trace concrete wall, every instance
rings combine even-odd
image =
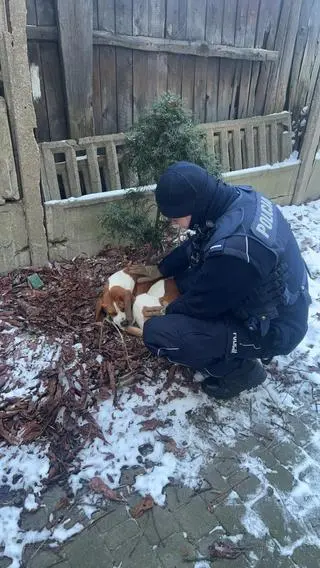
[[[99,223],[102,213],[109,204],[117,200],[122,199],[126,192],[125,190],[117,190],[108,193],[87,195],[80,198],[70,198],[66,200],[50,201],[45,203],[45,213],[47,229],[49,256],[50,260],[70,259],[80,254],[93,255],[100,251],[107,243]]]
[[[102,236],[99,220],[105,207],[111,202],[123,197],[125,190],[120,190],[108,193],[88,195],[84,197],[58,201],[50,201],[45,203],[45,208],[50,260],[70,259],[80,254],[94,255],[107,244],[107,238]],[[284,163],[278,166],[264,166],[247,170],[242,170],[225,174],[224,177],[227,182],[243,185],[251,185],[280,204],[290,204],[296,175],[299,165],[299,161]]]
[[[31,264],[25,216],[22,201],[16,202],[9,202],[0,207],[0,274],[4,274],[16,268],[27,266]]]
[[[227,183],[238,185],[250,185],[274,201],[281,205],[287,205],[291,203],[295,181],[298,172],[300,161],[291,161],[287,161],[273,166],[265,166],[232,172],[226,173],[223,177]],[[320,190],[317,195],[320,196]]]

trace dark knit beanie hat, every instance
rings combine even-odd
[[[205,187],[208,181],[208,174],[206,170],[194,164],[187,162],[176,162],[167,168],[160,178],[155,191],[156,201],[161,213],[166,217],[171,218],[179,218],[194,214],[196,209],[196,205],[199,189]]]

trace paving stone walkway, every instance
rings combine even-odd
[[[263,426],[257,429],[254,435],[242,436],[233,448],[221,448],[203,472],[204,483],[198,491],[175,485],[166,486],[166,507],[155,506],[136,521],[130,517],[129,508],[135,505],[142,497],[133,492],[129,495],[127,505],[110,502],[93,516],[90,522],[75,504],[66,510],[56,510],[56,504],[66,493],[60,486],[51,487],[44,495],[42,505],[35,513],[26,513],[22,521],[25,529],[40,529],[56,520],[69,519],[66,529],[79,521],[86,525],[84,530],[74,536],[59,548],[50,548],[45,545],[27,545],[24,555],[24,567],[29,568],[47,568],[55,566],[63,568],[180,568],[189,566],[223,568],[317,568],[320,564],[320,549],[311,541],[306,545],[305,533],[293,514],[289,497],[297,482],[291,471],[302,463],[300,480],[308,480],[309,471],[319,458],[310,442],[312,431],[310,424],[317,429],[320,425],[317,415],[304,414],[293,418],[293,440],[280,444],[263,431]],[[238,554],[236,559],[216,558],[205,561],[209,556],[208,548],[218,542],[231,544],[234,553]],[[313,535],[320,537],[320,509],[313,512],[307,523]],[[245,454],[248,461],[259,465],[256,474],[239,464],[239,456]],[[122,481],[128,485],[132,484],[140,469],[124,470]],[[10,560],[1,559],[0,568],[5,568],[10,565]],[[263,536],[263,527],[268,527]]]

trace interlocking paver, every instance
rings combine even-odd
[[[117,525],[110,530],[111,531],[106,532],[103,538],[107,545],[110,550],[114,550],[127,540],[139,534],[142,534],[140,528],[135,520],[129,519],[123,523]]]
[[[178,533],[171,536],[164,542],[164,546],[158,548],[158,553],[164,567],[165,568],[186,568],[186,566],[190,566],[193,564],[186,564],[185,559],[195,558],[197,556],[195,548],[184,536],[182,533]]]
[[[61,563],[61,559],[50,550],[40,550],[28,561],[27,566],[29,568],[50,568],[56,564],[61,568],[70,568],[70,563],[63,561]]]
[[[97,566],[107,568],[112,568],[112,558],[108,549],[103,539],[99,534],[94,525],[93,526],[79,535],[74,539],[68,542],[63,546],[62,551],[66,561],[70,563],[71,568],[97,568]]]
[[[297,548],[296,548],[292,556],[292,560],[301,568],[314,568],[320,565],[320,552],[319,547],[308,545],[303,545]]]
[[[271,567],[278,568],[297,568],[297,566],[287,557],[270,554],[266,556],[257,563],[255,568],[273,568]],[[316,568],[316,566],[311,567]]]
[[[164,568],[161,562],[156,548],[152,547],[145,537],[138,536],[128,540],[119,547],[112,551],[113,563],[110,567],[117,566],[115,567],[121,566],[121,568],[131,568],[135,567],[140,568]]]
[[[199,539],[219,524],[215,516],[208,512],[206,505],[200,496],[195,496],[189,504],[181,508],[174,513],[175,517],[182,527],[184,531],[194,539]]]
[[[230,535],[240,534],[244,532],[244,528],[241,520],[245,514],[246,510],[243,504],[234,504],[230,505],[219,505],[214,509],[214,513],[217,518],[219,522]]]
[[[242,470],[236,474],[229,479],[230,483],[234,486],[234,490],[239,496],[241,499],[246,500],[250,496],[255,495],[261,484],[260,480],[254,475],[250,474],[246,470]]]
[[[299,525],[290,517],[285,517],[283,508],[274,496],[265,496],[256,503],[254,504],[253,509],[258,515],[269,530],[271,535],[281,546],[285,546],[299,538]]]
[[[2,557],[1,559],[0,557],[0,568],[7,568],[12,564],[12,560],[10,558],[6,557]]]
[[[166,495],[166,504],[169,510],[173,511],[189,502],[194,495],[194,490],[187,487],[182,487],[173,485],[167,487],[165,491]]]
[[[114,504],[110,504],[110,511],[103,513],[99,519],[95,523],[97,529],[99,533],[103,535],[108,532],[114,527],[128,520],[128,513],[125,506],[121,504],[122,505]]]
[[[256,457],[260,458],[264,465],[266,469],[265,476],[269,483],[276,488],[281,491],[291,491],[295,483],[294,477],[292,475],[289,470],[282,465],[278,461],[270,451],[259,451],[255,453]]]
[[[284,466],[293,467],[297,463],[298,463],[304,459],[304,454],[303,450],[294,444],[288,442],[284,442],[272,448],[272,453],[280,463]]]
[[[293,441],[298,444],[302,447],[308,443],[312,434],[311,428],[307,426],[296,416],[290,415],[286,415],[285,419],[285,423],[286,427],[290,430]]]
[[[178,522],[173,513],[168,510],[168,509],[156,506],[137,520],[140,527],[150,544],[154,545],[159,543],[174,533],[181,531],[181,527]]]

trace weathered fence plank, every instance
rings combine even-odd
[[[253,127],[252,125],[248,125],[245,130],[246,149],[247,163],[248,167],[253,167],[257,164],[255,164],[254,142]]]
[[[207,93],[207,68],[208,60],[201,58],[196,58],[195,63],[195,76],[194,80],[195,84],[194,91],[194,115],[197,121],[202,123],[205,122],[206,111]]]
[[[133,35],[142,36],[149,36],[149,0],[134,0],[133,7]]]
[[[105,146],[108,177],[109,185],[109,189],[117,189],[121,188],[121,184],[120,177],[119,168],[115,143],[111,141],[105,144]]]
[[[207,0],[206,30],[206,40],[213,44],[222,44],[222,29],[223,25],[224,3],[220,0]]]
[[[201,41],[172,40],[165,38],[153,38],[141,36],[133,36],[122,34],[111,34],[107,32],[97,30],[93,30],[93,40],[94,44],[108,45],[151,52],[161,52],[188,55],[195,55],[203,57],[217,57],[231,59],[241,59],[257,61],[276,61],[279,55],[277,51],[268,50],[251,47],[243,47],[243,48],[226,45],[211,44],[207,42]]]
[[[194,105],[194,86],[195,64],[195,59],[183,55],[182,60],[182,97],[187,108],[192,110]]]
[[[29,63],[34,106],[37,122],[37,140],[39,141],[50,140],[50,134],[48,116],[48,112],[45,94],[44,73],[42,66],[39,42],[28,42],[28,57]]]
[[[187,29],[186,31],[188,40],[205,40],[206,11],[206,2],[199,2],[199,0],[188,0],[187,7]]]
[[[97,24],[98,29],[107,31],[115,34],[115,0],[97,0],[98,16],[97,20]]]
[[[235,33],[236,13],[234,0],[225,0],[224,3],[223,21],[222,30],[222,44],[233,46],[235,41]]]
[[[296,181],[295,188],[293,195],[293,203],[302,203],[306,198],[306,193],[312,172],[315,155],[319,146],[320,132],[320,81],[317,81],[308,119],[305,135],[302,146],[300,155],[301,163]]]
[[[149,20],[149,36],[156,37],[164,37],[165,33],[165,23],[166,1],[164,0],[149,0],[149,8],[148,12]]]
[[[102,134],[102,110],[101,93],[100,70],[100,50],[103,49],[98,46],[93,46],[93,75],[92,79],[93,91],[93,114],[94,118],[95,134]]]
[[[93,134],[94,128],[92,106],[92,71],[93,49],[92,39],[93,21],[92,4],[91,0],[77,0],[77,6],[76,11],[73,0],[57,0],[57,9],[59,24],[60,42],[64,72],[70,135],[76,139],[86,134]]]
[[[275,49],[276,42],[277,28],[279,19],[282,0],[273,0],[272,3],[268,0],[260,0],[260,8],[257,33],[257,45],[262,46],[267,49]],[[260,70],[255,97],[254,110],[254,115],[259,115],[265,112],[266,93],[269,88],[274,89],[274,85],[269,81],[271,71],[274,65],[274,64],[267,62],[263,62],[260,66]]]
[[[223,129],[220,134],[220,159],[222,168],[224,172],[226,172],[230,170],[229,154],[228,145],[228,131],[225,129]]]
[[[117,87],[117,97],[118,103],[117,107],[118,123],[118,129],[121,131],[125,131],[129,129],[132,124],[133,96],[132,97],[133,83],[133,75],[132,68],[133,59],[132,50],[121,48],[118,47],[116,57]]]
[[[298,31],[300,13],[303,0],[292,0],[291,5],[291,9],[288,26],[285,43],[284,44],[284,55],[278,63],[279,73],[274,105],[274,109],[283,108],[286,101],[286,96],[289,77],[292,65],[295,43]],[[315,51],[315,43],[312,48],[313,54]]]
[[[125,34],[132,35],[133,31],[133,0],[115,0],[115,26],[117,34]],[[127,45],[122,47],[128,47]]]
[[[215,58],[208,60],[207,73],[207,87],[206,100],[206,122],[214,122],[218,120],[218,97],[219,75],[219,60]]]
[[[167,71],[168,75],[167,84],[168,91],[173,93],[181,97],[182,87],[182,60],[183,56],[175,55],[167,55]]]
[[[226,60],[225,62],[220,61],[220,72],[218,90],[217,118],[219,120],[225,120],[230,118],[230,110],[232,99],[232,84],[234,79],[235,71],[235,62],[230,60]]]
[[[41,182],[44,199],[46,201],[60,199],[60,191],[57,178],[56,170],[56,166],[53,153],[52,153],[51,149],[46,145],[50,143],[42,143],[41,146],[41,154],[42,152],[41,161]]]
[[[97,149],[95,145],[91,144],[86,146],[86,152],[87,156],[88,166],[90,185],[90,189],[91,193],[99,193],[102,191],[102,187],[99,167],[97,155]]]
[[[317,74],[311,77],[311,71],[313,66],[314,56],[319,53],[319,38],[320,16],[320,7],[319,2],[314,2],[308,23],[308,34],[302,61],[296,93],[295,104],[295,110],[299,107],[299,112],[306,104],[308,99],[310,103],[312,97],[308,97],[308,93],[313,93]],[[319,61],[317,58],[317,66]]]
[[[233,148],[234,166],[234,170],[238,170],[242,168],[242,162],[241,145],[241,141],[240,128],[236,128],[233,132]]]
[[[60,140],[68,137],[68,132],[66,111],[64,102],[63,81],[57,44],[51,43],[44,43],[41,47],[41,55],[43,83],[42,97],[45,97],[50,135],[50,140]]]
[[[100,65],[100,77],[101,99],[101,124],[100,133],[113,133],[118,130],[117,119],[117,99],[116,66],[116,52],[115,48],[105,46],[100,48],[100,57],[99,61]]]
[[[261,123],[258,127],[258,146],[259,158],[260,164],[264,164],[267,163],[267,159],[266,138],[266,129],[265,124]]]
[[[144,53],[140,52],[134,52],[133,55],[133,121],[136,122],[143,113],[146,107],[147,101],[147,90],[145,81],[145,77],[147,77],[148,69],[148,55]]]
[[[314,0],[305,0],[303,8],[300,13],[300,17],[295,46],[295,57],[293,58],[291,70],[291,78],[290,83],[288,86],[288,99],[290,108],[293,108],[296,93],[299,82],[299,76],[302,62],[307,41],[309,24],[312,7],[314,3]]]
[[[26,0],[27,14],[27,25],[37,25],[36,6],[35,0]]]
[[[78,161],[77,159],[75,147],[70,143],[65,150],[66,166],[70,191],[70,195],[74,197],[78,197],[82,195],[78,166]]]
[[[55,26],[57,22],[56,21],[56,17],[55,0],[36,0],[36,4],[37,24],[40,26]]]
[[[286,34],[288,23],[288,15],[290,12],[292,0],[283,0],[281,6],[280,18],[279,21],[275,40],[275,44],[277,51],[279,51],[282,58],[284,55],[284,48],[285,44]],[[266,91],[266,97],[264,109],[265,113],[270,113],[274,111],[275,107],[274,101],[275,97],[275,91],[277,87],[278,83],[279,73],[279,68],[281,63],[280,59],[277,64],[272,66]]]

